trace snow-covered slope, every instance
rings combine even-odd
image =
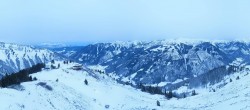
[[[250,108],[249,104],[250,102],[250,98],[249,100],[250,94],[250,76],[249,74],[250,72],[248,68],[247,70],[239,72],[237,72],[227,77],[222,81],[216,85],[212,87],[217,89],[213,90],[215,91],[207,92],[209,89],[202,88],[195,90],[198,91],[198,95],[187,98],[185,99],[168,101],[170,102],[168,104],[172,105],[178,109],[187,109],[216,110],[249,110]],[[224,86],[220,86],[221,84],[226,85]],[[232,82],[229,82],[231,78]],[[239,76],[239,79],[236,78]],[[249,66],[246,67],[249,68]]]
[[[85,71],[77,71],[69,69],[73,64],[65,65],[61,63],[61,68],[53,70],[46,70],[31,75],[34,77],[38,77],[37,81],[21,83],[21,85],[15,89],[5,88],[0,89],[0,100],[1,104],[0,109],[3,110],[42,110],[103,110],[107,109],[116,110],[150,110],[154,109],[159,110],[192,110],[196,109],[209,110],[234,109],[248,110],[250,101],[250,76],[247,70],[230,75],[224,80],[228,84],[221,88],[216,88],[216,92],[207,92],[210,90],[204,88],[196,90],[199,95],[194,96],[181,99],[177,99],[175,98],[168,100],[163,96],[150,94],[142,92],[129,86],[118,84],[110,78],[103,74],[93,73],[89,73]],[[156,105],[156,100],[160,101],[161,106],[160,107]],[[86,78],[88,82],[88,86],[83,83]],[[240,76],[240,79],[236,80],[236,76]],[[228,82],[231,77],[232,82]]]
[[[151,108],[155,108],[155,100],[151,100],[152,96],[146,93],[142,93],[139,91],[131,87],[118,84],[114,81],[113,81],[105,75],[96,75],[95,74],[96,78],[92,77],[94,75],[83,71],[76,71],[69,69],[73,65],[65,65],[61,64],[61,69],[51,70],[45,71],[31,75],[34,77],[37,77],[37,81],[22,83],[21,85],[23,89],[22,91],[17,90],[8,88],[0,89],[0,100],[1,104],[0,109],[3,110],[7,109],[10,110],[26,109],[31,110],[35,109],[44,110],[50,109],[51,110],[55,109],[64,110],[101,110],[105,109],[105,106],[115,110],[122,109],[132,109]],[[43,86],[37,85],[41,82],[45,82],[47,86],[51,86],[52,90],[47,89]],[[144,102],[150,105],[139,105],[134,102]],[[85,79],[89,80],[88,81],[88,85],[83,84]],[[138,93],[140,94],[134,94],[134,92]],[[155,96],[158,97],[163,97],[161,96]],[[58,79],[58,82],[55,80]]]
[[[16,44],[12,44],[0,42],[0,78],[7,73],[11,73],[16,72],[23,69],[28,68],[38,63],[49,61],[55,58],[55,56],[53,52],[45,49],[37,49],[30,46],[20,45]]]

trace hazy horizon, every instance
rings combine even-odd
[[[144,42],[161,41],[178,42],[188,43],[189,42],[231,42],[235,41],[244,42],[249,42],[250,44],[250,38],[240,39],[202,39],[186,38],[171,38],[169,39],[162,39],[146,40],[121,40],[105,41],[99,41],[87,42],[83,41],[75,42],[68,41],[64,42],[51,41],[45,42],[25,42],[19,41],[21,42],[2,41],[0,39],[0,42],[9,43],[14,43],[23,45],[27,45],[42,46],[57,45],[74,46],[85,46],[90,44],[105,43],[111,43],[128,42]]]

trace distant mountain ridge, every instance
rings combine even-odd
[[[0,78],[6,74],[8,74],[19,71],[20,70],[31,67],[31,66],[39,63],[51,61],[49,60],[56,58],[55,54],[51,51],[46,49],[38,49],[31,46],[21,45],[11,43],[7,43],[1,42],[0,45]]]
[[[49,49],[58,48],[66,47],[79,46],[84,46],[90,43],[82,43],[76,42],[62,43],[58,43],[54,42],[56,43],[41,43],[35,44],[33,45],[37,48],[45,48]]]
[[[246,42],[238,41],[220,41],[214,42],[198,41],[190,42],[182,41],[178,41],[158,40],[160,41],[144,42],[127,42],[105,43],[92,44],[86,46],[78,47],[58,48],[53,50],[68,57],[69,58],[87,65],[100,65],[106,67],[105,69],[106,73],[114,77],[118,80],[125,82],[129,82],[135,84],[143,83],[148,84],[158,84],[162,82],[171,83],[193,78],[209,72],[214,69],[229,65],[230,63],[234,61],[238,58],[242,59],[243,63],[250,64],[250,43]]]

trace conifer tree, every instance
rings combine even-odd
[[[192,92],[192,96],[197,95],[196,91],[194,89]]]
[[[88,82],[85,78],[85,82],[84,80],[85,85],[88,85]]]
[[[160,106],[160,103],[157,99],[157,106]]]
[[[184,98],[186,98],[186,94],[184,92],[183,97]]]
[[[239,80],[240,79],[238,75],[236,79],[237,80]]]

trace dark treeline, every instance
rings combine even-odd
[[[157,87],[150,86],[146,86],[140,83],[138,88],[142,90],[141,91],[150,93],[151,94],[159,94],[163,95],[164,93],[163,91],[162,93],[162,88],[157,86]]]
[[[155,86],[157,87],[150,86],[146,86],[140,83],[138,87],[140,89],[141,89],[142,92],[147,92],[151,94],[156,94],[163,95],[168,99],[170,99],[174,97],[178,98],[182,98],[180,97],[179,97],[176,95],[170,90],[171,91],[167,91],[165,88],[164,91],[162,87]]]
[[[197,95],[196,91],[194,90],[193,90],[189,92],[180,93],[176,93],[171,90],[168,90],[164,87],[154,86],[156,87],[152,86],[146,86],[140,83],[137,87],[139,90],[140,88],[142,92],[146,92],[152,94],[156,94],[163,95],[168,99],[170,99],[174,97],[174,98],[178,98],[178,99],[182,98],[186,98],[188,96],[192,96]]]
[[[201,87],[205,87],[208,84],[212,85],[216,84],[220,82],[224,79],[224,77],[234,73],[238,71],[242,71],[244,69],[240,69],[242,68],[235,66],[231,66],[231,65],[227,67],[226,66],[222,66],[209,71],[207,73],[197,76],[199,77],[192,78],[189,82],[189,88]]]
[[[208,84],[213,85],[218,83],[223,80],[225,76],[232,74],[238,71],[242,71],[244,69],[242,66],[242,68],[235,66],[233,66],[229,65],[228,67],[224,66],[219,67],[209,71],[208,72],[198,76],[199,77],[194,77],[184,81],[174,84],[170,84],[165,87],[161,87],[155,86],[145,85],[141,83],[136,86],[139,89],[141,89],[141,91],[150,93],[151,94],[158,94],[163,95],[167,98],[169,99],[173,97],[178,98],[185,98],[188,96],[192,96],[197,95],[196,91],[194,90],[190,92],[180,93],[175,93],[171,91],[174,90],[175,90],[181,87],[182,86],[188,86],[189,89],[192,89],[198,87],[203,87],[207,85]],[[124,82],[124,84],[133,86],[132,84],[128,82]],[[239,76],[235,79],[237,80],[240,79]],[[211,91],[215,92],[215,88]],[[230,82],[232,82],[232,79],[230,79]],[[223,86],[223,85],[224,84],[220,85]]]
[[[11,75],[6,74],[5,77],[3,77],[0,81],[0,87],[5,87],[15,84],[20,84],[22,82],[31,81],[33,80],[31,76],[28,75],[30,74],[42,71],[42,68],[46,67],[44,66],[46,65],[42,63],[38,63],[40,64],[37,64],[29,68],[18,71],[20,72],[9,74]],[[36,79],[35,77],[34,79]]]

